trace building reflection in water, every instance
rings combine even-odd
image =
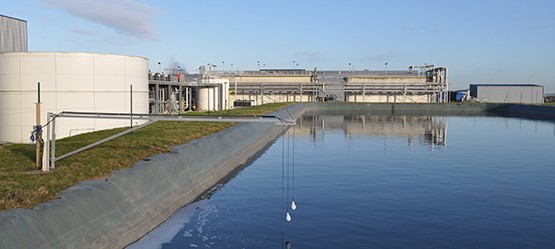
[[[303,116],[298,120],[295,132],[300,135],[310,134],[310,137],[315,141],[319,138],[318,134],[322,134],[328,131],[335,131],[342,130],[347,138],[349,139],[355,136],[372,136],[395,137],[402,137],[407,139],[408,146],[412,147],[415,142],[432,146],[446,146],[447,124],[447,117],[437,116],[416,116],[410,115],[388,116],[364,115],[357,115],[355,116]]]

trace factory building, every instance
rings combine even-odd
[[[398,103],[441,103],[448,102],[448,69],[445,67],[436,67],[433,65],[426,65],[424,66],[410,66],[408,71],[366,71],[352,72],[345,77],[345,101],[349,102]]]
[[[148,59],[141,57],[108,54],[86,53],[44,52],[9,52],[0,54],[0,142],[26,143],[31,142],[29,138],[35,124],[36,115],[35,104],[38,100],[38,85],[40,81],[41,124],[47,124],[46,112],[57,113],[63,111],[94,112],[114,112],[129,113],[132,105],[133,113],[148,113]],[[70,119],[60,119],[56,125],[57,138],[71,136],[81,133],[130,125],[130,121],[112,120]]]
[[[2,15],[0,15],[0,53],[7,52],[23,52],[28,51],[27,32],[27,23],[26,21]]]
[[[544,89],[542,85],[528,84],[470,84],[470,96],[475,99],[485,102],[498,103],[512,103],[535,104],[544,104]]]
[[[212,65],[207,68],[201,65],[198,74],[185,74],[179,69],[168,69],[163,72],[151,73],[149,77],[150,91],[150,110],[154,113],[168,113],[189,110],[211,111],[222,110],[238,107],[280,102],[308,102],[331,101],[387,103],[441,103],[448,102],[448,71],[446,67],[435,67],[434,65],[410,66],[409,70],[387,71],[326,71],[298,69],[261,69],[257,71],[220,71]]]

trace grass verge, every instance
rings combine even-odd
[[[201,122],[158,122],[105,143],[96,147],[60,161],[56,163],[56,171],[44,174],[29,174],[29,171],[34,170],[35,145],[31,144],[8,144],[0,145],[0,211],[13,208],[31,208],[37,204],[54,199],[57,193],[84,180],[91,180],[110,176],[114,170],[128,168],[138,161],[154,155],[169,152],[173,146],[185,143],[220,131],[233,125],[233,123]],[[56,141],[56,155],[61,155],[127,129],[128,128],[117,128],[78,135]],[[259,115],[266,114],[284,107],[291,103],[273,103],[249,108],[245,108],[209,113],[195,113],[190,115]]]

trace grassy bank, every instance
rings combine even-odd
[[[105,143],[56,163],[56,171],[44,174],[29,174],[34,168],[35,147],[31,144],[10,144],[0,145],[0,210],[15,208],[31,208],[37,204],[56,198],[57,193],[84,180],[103,178],[111,175],[112,171],[131,167],[136,162],[153,155],[168,152],[172,146],[183,144],[230,127],[234,123],[196,122],[158,122]],[[56,141],[56,154],[59,156],[76,149],[122,131],[128,128],[118,128],[79,135]],[[247,108],[211,113],[200,113],[200,115],[258,115],[265,114],[285,107],[288,103],[277,103]]]

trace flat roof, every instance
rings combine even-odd
[[[502,86],[506,87],[507,86],[511,87],[512,86],[519,87],[528,86],[532,86],[543,87],[542,85],[532,84],[521,84],[517,83],[513,84],[507,83],[493,84],[489,83],[487,84],[470,84],[470,86]]]

